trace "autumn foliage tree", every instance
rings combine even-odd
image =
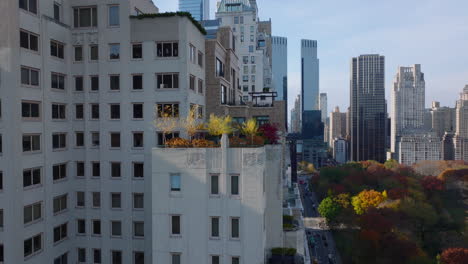
[[[440,259],[441,260],[441,264],[464,264],[468,263],[468,249],[466,248],[448,248],[442,252]]]
[[[377,207],[377,206],[385,200],[385,198],[383,194],[374,190],[365,190],[361,192],[356,196],[352,197],[352,204],[356,214],[361,215],[367,211],[368,209]]]
[[[274,124],[267,123],[260,126],[259,131],[259,132],[265,139],[267,144],[278,144],[279,137],[278,132],[279,131],[278,126]]]
[[[321,215],[322,216],[326,218],[327,222],[334,222],[339,214],[341,210],[341,207],[339,203],[332,197],[328,197],[324,199],[323,199],[318,208],[318,211]]]
[[[440,191],[444,189],[444,181],[432,176],[426,176],[421,180],[421,184],[424,189],[428,191]]]

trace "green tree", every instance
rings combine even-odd
[[[323,199],[318,208],[318,212],[322,215],[321,216],[326,218],[327,222],[331,223],[335,221],[341,210],[341,207],[339,203],[335,201],[333,197],[330,196],[324,199]]]

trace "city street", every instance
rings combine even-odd
[[[317,223],[315,224],[306,225],[306,231],[311,259],[316,260],[321,264],[330,264],[332,263],[341,264],[331,232],[326,227],[326,225],[317,211],[318,203],[315,193],[308,191],[306,178],[299,176],[299,182],[304,182],[304,184],[299,184],[299,188],[301,193],[301,197],[304,209],[304,219],[306,219],[308,223]]]

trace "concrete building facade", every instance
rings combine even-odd
[[[179,0],[179,11],[187,12],[191,13],[192,17],[197,20],[200,21],[205,20],[209,20],[210,18],[210,1],[208,0]]]
[[[346,139],[347,129],[346,127],[347,125],[346,113],[341,113],[339,107],[336,107],[334,111],[330,113],[330,125],[329,142],[331,147],[333,147],[333,143],[335,138],[341,138]]]
[[[348,153],[347,149],[348,147],[348,143],[345,139],[341,138],[335,138],[330,142],[332,142],[333,152],[333,157],[337,163],[338,162],[339,164],[343,164],[347,162],[348,160],[347,153]]]
[[[466,85],[460,95],[460,99],[456,102],[456,127],[454,140],[455,150],[455,160],[468,160],[468,85]]]
[[[319,68],[318,49],[317,40],[301,40],[301,84],[302,106],[301,104],[302,111],[315,110],[319,110]]]
[[[301,99],[301,95],[298,95],[296,98],[294,105],[294,107],[291,111],[291,133],[301,133],[302,129],[302,119],[301,121],[302,115],[302,111],[301,104],[302,100]]]
[[[432,107],[431,111],[432,119],[432,129],[436,134],[438,136],[442,138],[446,132],[455,132],[456,126],[456,113],[455,108],[445,107],[441,107],[439,102],[432,102]]]
[[[424,161],[436,161],[442,159],[442,141],[437,135],[429,133],[424,133],[422,134],[403,135],[398,141],[399,154],[398,159],[399,163],[407,165],[412,165],[419,162]]]

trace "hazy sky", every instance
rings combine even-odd
[[[320,91],[328,93],[328,111],[338,105],[343,110],[349,106],[349,66],[351,57],[363,54],[380,54],[386,56],[386,95],[389,100],[393,79],[398,66],[407,66],[420,63],[426,79],[426,103],[428,107],[433,100],[440,101],[442,105],[453,106],[459,93],[468,82],[468,0],[315,0],[258,0],[260,20],[272,19],[273,35],[288,37],[289,92],[290,106],[300,90],[300,39],[318,39],[320,66]],[[177,10],[178,0],[154,0],[161,12]],[[211,0],[212,18],[217,0]]]

